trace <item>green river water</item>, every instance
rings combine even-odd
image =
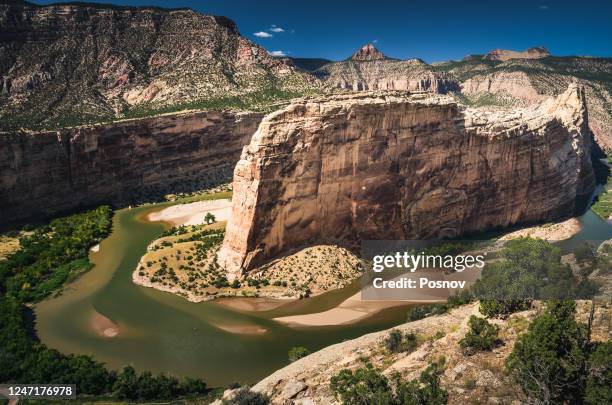
[[[287,352],[293,346],[306,346],[312,351],[348,339],[405,322],[407,306],[386,309],[355,324],[331,327],[291,328],[270,320],[276,316],[317,312],[331,308],[358,291],[358,283],[346,288],[311,298],[285,304],[273,310],[253,312],[235,310],[214,302],[192,303],[178,296],[135,285],[131,280],[131,275],[147,246],[165,227],[159,223],[151,223],[141,219],[148,213],[170,204],[166,203],[116,211],[111,235],[100,244],[100,252],[90,254],[94,268],[67,287],[59,297],[48,299],[36,306],[36,331],[44,343],[65,353],[87,354],[115,369],[130,364],[138,369],[184,376],[202,377],[210,386],[226,385],[234,382],[253,383],[288,363]],[[589,210],[581,219],[583,230],[564,245],[569,247],[579,240],[607,239],[612,237],[612,227]],[[103,337],[92,328],[92,316],[96,311],[119,325],[120,333],[114,338]],[[243,334],[227,332],[213,325],[265,328],[268,332],[261,334]]]
[[[100,252],[89,255],[95,267],[64,289],[61,296],[45,300],[36,306],[36,331],[42,342],[65,353],[87,354],[113,368],[118,368],[129,364],[140,370],[163,372],[179,376],[201,377],[211,386],[226,385],[233,382],[253,383],[288,363],[287,352],[291,347],[300,345],[308,347],[311,351],[370,332],[387,328],[405,321],[407,306],[384,310],[354,325],[293,329],[270,319],[278,316],[322,311],[333,307],[358,291],[358,283],[344,289],[304,300],[290,302],[272,310],[256,312],[235,310],[214,302],[192,303],[179,296],[136,285],[131,281],[131,275],[148,244],[159,235],[164,228],[163,224],[145,222],[142,217],[168,203],[131,209],[125,209],[115,212],[112,234],[100,244]],[[120,334],[112,338],[102,336],[91,327],[92,316],[96,311],[119,325]],[[268,332],[261,334],[243,334],[227,332],[212,325],[264,327]]]

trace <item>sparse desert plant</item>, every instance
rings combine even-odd
[[[398,374],[391,375],[391,381],[383,374],[369,363],[363,367],[354,371],[346,369],[341,370],[338,374],[331,378],[330,388],[335,397],[347,405],[377,404],[384,405],[442,405],[447,403],[448,393],[441,387],[439,378],[443,370],[443,361],[439,363],[432,363],[420,376],[418,380],[403,381]]]
[[[266,405],[270,404],[270,398],[265,394],[253,391],[248,387],[241,387],[236,393],[232,399],[227,400],[223,400],[223,405]]]
[[[288,357],[290,362],[294,362],[310,354],[310,352],[306,347],[300,346],[299,346],[291,348],[288,352]]]
[[[468,324],[470,329],[459,343],[461,349],[464,354],[469,355],[479,351],[485,351],[490,350],[500,344],[499,335],[499,327],[488,322],[486,319],[477,317],[473,315],[469,319]]]
[[[410,333],[402,334],[402,332],[394,328],[385,339],[384,344],[385,348],[391,353],[410,352],[414,351],[418,345],[418,339],[415,333]]]

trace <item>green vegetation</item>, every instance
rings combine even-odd
[[[385,348],[391,353],[410,352],[414,351],[418,347],[417,335],[413,333],[402,334],[402,332],[394,328],[385,339],[384,344]]]
[[[509,95],[502,95],[485,92],[482,93],[475,94],[453,93],[453,96],[460,102],[468,106],[473,107],[495,106],[504,107],[508,107],[516,104],[517,100]]]
[[[0,262],[0,291],[7,297],[14,297],[22,302],[35,302],[44,298],[63,284],[68,278],[77,274],[81,271],[89,268],[87,257],[89,248],[100,241],[110,231],[111,223],[111,209],[105,205],[92,211],[54,220],[48,225],[37,229],[30,235],[20,238],[20,249],[7,257],[6,261]]]
[[[163,106],[150,103],[144,103],[136,106],[125,112],[125,119],[139,118],[190,110],[244,110],[264,112],[272,112],[278,107],[278,103],[307,95],[313,95],[317,93],[308,92],[283,90],[277,87],[269,86],[257,91],[245,94],[221,97],[188,102],[170,106]]]
[[[444,362],[430,364],[426,370],[422,372],[418,380],[402,381],[398,374],[393,375],[390,382],[388,378],[368,363],[363,367],[354,371],[346,369],[341,370],[338,374],[332,377],[330,384],[330,388],[335,397],[340,400],[346,405],[367,405],[371,404],[384,405],[438,405],[447,404],[448,394],[440,385],[439,378],[443,371]]]
[[[32,108],[23,109],[24,113],[0,114],[0,131],[14,131],[22,129],[37,130],[53,130],[86,125],[105,124],[128,119],[136,119],[150,117],[165,114],[178,113],[189,110],[232,110],[251,111],[268,113],[273,111],[283,104],[294,98],[319,94],[315,88],[306,88],[302,90],[286,90],[273,83],[252,92],[228,96],[208,98],[170,105],[151,102],[124,108],[123,115],[113,115],[112,111],[108,109],[89,110],[88,106],[80,105],[67,106],[61,111],[51,114],[45,109],[40,109],[36,103],[31,101]]]
[[[309,355],[310,351],[305,347],[301,346],[291,348],[288,352],[288,358],[290,362],[294,362],[300,359]]]
[[[612,341],[596,343],[589,358],[588,367],[588,374],[586,388],[585,403],[592,405],[599,404],[612,404]]]
[[[585,263],[591,263],[596,260],[596,253],[592,245],[587,242],[583,242],[574,248],[572,252],[575,257],[577,262],[582,264]]]
[[[429,316],[445,314],[452,309],[469,303],[474,300],[472,293],[468,290],[464,290],[455,295],[449,297],[446,303],[436,304],[429,304],[421,305],[410,308],[407,314],[407,322],[410,322],[422,319]]]
[[[242,387],[237,391],[232,399],[228,400],[223,400],[223,405],[266,405],[270,404],[270,398],[265,394],[253,391],[248,387]]]
[[[606,220],[612,216],[612,193],[610,190],[606,190],[598,196],[597,200],[591,207],[594,212],[603,219]]]
[[[501,343],[498,336],[499,331],[499,327],[490,323],[485,319],[472,315],[469,320],[468,324],[470,329],[459,343],[463,353],[467,355],[471,355],[479,351],[486,351],[491,350]]]
[[[20,238],[20,249],[7,256],[6,260],[0,261],[0,382],[57,383],[77,384],[77,393],[95,395],[112,395],[118,398],[132,400],[169,399],[187,395],[199,395],[207,391],[206,386],[202,381],[190,379],[180,382],[175,378],[163,375],[154,376],[146,371],[139,375],[129,366],[119,373],[105,369],[104,365],[84,355],[65,355],[42,344],[34,337],[28,305],[37,302],[55,292],[64,284],[91,266],[87,258],[90,247],[96,244],[110,232],[112,210],[106,205],[87,212],[53,220],[49,225],[36,229],[30,234]]]
[[[168,399],[187,394],[205,394],[207,390],[206,384],[199,380],[188,378],[182,383],[179,383],[178,379],[161,374],[156,376],[146,371],[138,375],[132,367],[128,366],[123,369],[117,376],[112,388],[115,396],[119,399],[136,400]]]
[[[504,317],[513,312],[528,309],[531,305],[531,300],[542,298],[550,299],[585,298],[593,296],[598,290],[597,286],[585,277],[576,280],[569,266],[561,263],[561,253],[560,249],[543,240],[528,238],[517,238],[506,243],[500,253],[500,260],[487,264],[483,270],[481,279],[476,282],[472,289],[473,294],[481,300],[480,312],[488,317]]]
[[[610,381],[612,358],[612,350],[609,343],[591,343],[590,338],[590,331],[588,326],[577,322],[575,318],[575,302],[569,301],[552,301],[548,303],[546,312],[534,320],[529,327],[528,332],[520,337],[506,362],[507,370],[531,403],[546,403],[599,404],[610,403],[612,392]]]
[[[216,221],[216,217],[212,214],[209,211],[205,216],[204,220],[206,224],[211,224],[215,222]]]

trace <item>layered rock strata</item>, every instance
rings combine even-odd
[[[322,79],[329,87],[355,91],[388,90],[427,91],[443,94],[452,91],[460,91],[459,82],[451,75],[438,70],[419,59],[400,60],[388,58],[371,44],[367,44],[354,53],[349,59],[325,65],[314,71],[315,75]]]
[[[589,151],[591,141],[583,91],[571,85],[567,91],[537,107],[506,113],[461,108],[449,97],[420,94],[408,96],[401,93],[364,93],[301,100],[265,117],[237,165],[234,174],[233,212],[218,260],[232,277],[296,247],[314,242],[355,242],[366,239],[398,239],[450,237],[497,227],[548,220],[575,212],[577,198],[592,191],[594,183]]]
[[[148,115],[148,111],[160,108],[181,110],[188,103],[198,103],[208,100],[255,93],[298,93],[316,87],[316,78],[297,70],[288,59],[276,59],[264,49],[241,35],[235,23],[226,17],[205,15],[189,9],[166,9],[155,7],[125,7],[105,4],[71,3],[40,5],[22,1],[0,2],[0,128],[34,128],[51,129],[132,116]]]
[[[262,117],[261,113],[193,112],[131,121],[38,133],[0,133],[0,225],[48,217],[58,213],[102,203],[125,204],[149,200],[165,193],[188,191],[208,186],[229,178],[244,146],[248,144]]]

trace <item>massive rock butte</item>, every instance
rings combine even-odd
[[[50,218],[60,213],[104,203],[123,205],[150,200],[161,195],[203,188],[229,179],[243,147],[248,144],[264,114],[256,113],[205,112],[190,112],[108,124],[67,129],[56,131],[25,133],[0,133],[0,226],[32,220]]]
[[[594,179],[590,156],[591,139],[583,90],[571,85],[564,93],[537,106],[512,112],[492,112],[472,108],[462,109],[448,96],[397,93],[361,93],[296,101],[285,108],[265,117],[237,165],[234,174],[233,212],[223,245],[218,254],[219,263],[227,269],[229,277],[234,277],[276,256],[311,243],[352,243],[369,239],[402,239],[450,237],[514,224],[544,221],[573,213],[577,207],[577,200],[593,191]]]

